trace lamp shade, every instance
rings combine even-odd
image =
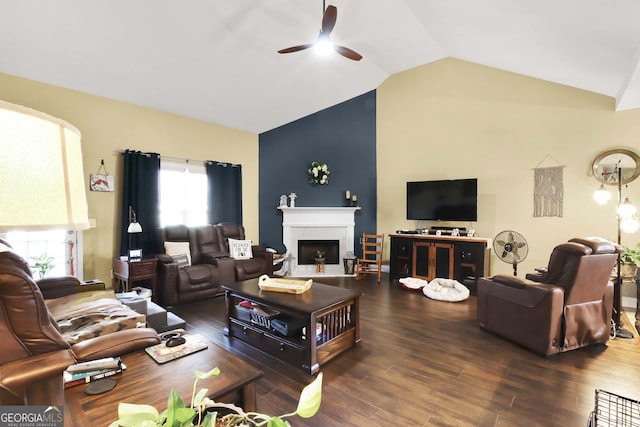
[[[136,222],[131,222],[128,227],[127,232],[130,234],[140,233],[143,231],[141,226],[140,223]]]
[[[18,105],[0,101],[0,145],[2,152],[0,159],[0,191],[2,202],[0,213],[0,231],[17,230],[43,230],[55,228],[72,229],[88,229],[89,225],[82,158],[80,132],[72,125],[55,117]]]

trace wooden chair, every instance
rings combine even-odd
[[[356,280],[361,280],[365,274],[377,274],[377,281],[380,282],[381,276],[382,258],[384,234],[371,234],[363,233],[362,244],[362,257],[356,260]]]

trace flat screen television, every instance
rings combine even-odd
[[[407,219],[414,220],[464,221],[477,221],[477,179],[440,180],[412,182],[407,182],[406,203],[406,209]]]

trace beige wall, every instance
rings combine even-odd
[[[432,225],[405,220],[405,181],[416,180],[478,178],[479,219],[474,226],[480,236],[491,238],[502,230],[511,229],[522,233],[529,242],[529,254],[518,270],[521,275],[547,263],[551,249],[558,243],[573,237],[596,235],[616,240],[615,206],[598,206],[591,200],[598,183],[589,173],[591,162],[601,151],[615,147],[632,147],[637,152],[640,145],[640,111],[614,112],[614,100],[609,97],[453,59],[446,59],[391,76],[377,91],[378,232],[390,233],[398,229]],[[540,166],[564,165],[564,214],[562,218],[533,218],[533,170],[544,159]],[[512,267],[492,256],[491,273],[512,273]],[[630,200],[640,207],[640,181],[629,186]],[[622,237],[623,245],[633,245],[640,240],[640,233]]]
[[[82,132],[84,166],[88,201],[89,217],[96,220],[96,228],[84,231],[84,275],[85,279],[98,278],[110,284],[112,257],[119,255],[118,217],[117,213],[120,195],[121,159],[119,151],[129,149],[159,153],[164,156],[203,160],[214,160],[243,164],[243,221],[249,238],[258,241],[258,136],[254,134],[112,100],[15,77],[0,73],[0,99],[42,111],[65,120],[76,126]],[[88,190],[88,178],[90,173],[96,173],[103,158],[109,173],[116,176],[117,188],[115,193],[93,192]]]
[[[614,100],[609,97],[453,59],[446,59],[392,76],[379,87],[377,93],[378,231],[388,233],[398,229],[432,225],[405,220],[405,181],[477,177],[479,181],[479,221],[473,225],[480,236],[491,238],[501,230],[512,229],[527,237],[530,248],[529,256],[518,268],[523,274],[545,264],[553,246],[572,237],[596,235],[616,240],[616,224],[614,206],[597,206],[591,199],[598,182],[589,174],[591,160],[602,151],[616,146],[638,150],[640,135],[640,110],[614,112]],[[249,238],[258,239],[258,136],[253,134],[31,81],[0,74],[0,99],[25,105],[65,119],[79,128],[83,134],[86,177],[96,171],[102,158],[111,174],[120,175],[117,151],[127,149],[158,152],[163,155],[201,160],[210,159],[243,164],[244,222]],[[116,214],[118,193],[95,193],[87,191],[90,217],[96,219],[97,228],[85,231],[85,277],[109,280],[111,256],[117,255]],[[564,165],[564,216],[560,218],[533,218],[533,169],[537,166],[555,166]],[[512,273],[512,267],[492,257],[492,273]],[[640,206],[640,182],[629,187],[629,198]],[[623,236],[623,245],[635,245],[640,239],[639,234]]]

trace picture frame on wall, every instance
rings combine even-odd
[[[115,192],[115,183],[114,176],[109,175],[104,164],[104,160],[101,160],[99,168],[96,174],[90,174],[90,190],[100,192]]]
[[[90,174],[90,190],[100,192],[114,192],[115,190],[114,180],[114,176],[109,175],[97,174]]]

